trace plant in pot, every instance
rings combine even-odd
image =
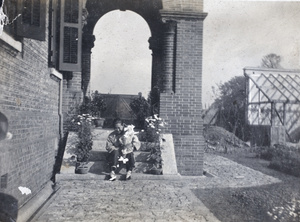
[[[91,127],[92,129],[92,123],[93,117],[88,114],[81,114],[83,115],[78,115],[76,119],[74,121],[78,126],[77,128],[78,142],[76,145],[76,152],[77,160],[76,164],[75,173],[82,174],[84,174],[88,172],[88,160],[90,156],[90,152],[92,149],[93,141]]]
[[[104,118],[101,118],[101,112],[105,110],[107,106],[101,94],[96,90],[96,91],[92,93],[91,97],[91,99],[92,97],[90,106],[91,114],[94,118],[94,122],[96,127],[102,127],[104,122]]]
[[[148,161],[153,164],[152,168],[148,170],[148,173],[155,174],[162,174],[162,167],[163,163],[162,156],[162,149],[161,142],[165,140],[164,139],[161,134],[161,128],[165,126],[166,122],[156,114],[154,115],[146,118],[145,120],[146,126],[144,132],[146,136],[146,139],[149,145],[150,153],[147,160]]]

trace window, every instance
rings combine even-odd
[[[63,0],[61,1],[60,34],[60,43],[59,66],[59,70],[64,71],[81,71],[81,53],[82,31],[82,0]]]
[[[16,19],[18,14],[17,13],[17,4],[16,0],[6,0],[5,2],[4,0],[3,10],[4,14],[8,17],[9,20],[9,24],[4,25],[4,31],[9,35],[12,37],[15,37],[16,31]]]
[[[45,0],[18,0],[17,10],[18,14],[21,14],[20,18],[17,19],[17,35],[22,37],[34,39],[44,41],[46,36],[45,30],[46,26],[46,7],[47,1]]]

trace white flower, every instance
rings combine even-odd
[[[79,122],[76,124],[81,125],[81,123]]]
[[[125,164],[127,164],[125,163],[129,161],[128,158],[123,158],[125,157],[121,156],[118,161],[121,161]]]
[[[154,118],[157,119],[158,119],[158,114],[154,114]]]
[[[141,130],[141,132],[144,132],[144,130]]]

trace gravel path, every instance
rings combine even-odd
[[[208,183],[203,184],[201,188],[222,187],[249,187],[266,185],[281,182],[281,180],[268,175],[264,174],[259,171],[255,170],[237,163],[227,158],[211,154],[205,154],[204,163],[204,170],[214,175],[214,178],[209,179]]]
[[[214,165],[210,168],[212,172],[216,168],[215,173],[221,173],[219,175],[227,175],[232,178],[240,173],[244,172],[244,165],[251,169],[244,176],[251,178],[262,175],[269,179],[261,181],[261,185],[252,186],[254,180],[250,181],[249,186],[242,186],[238,183],[233,186],[221,186],[196,188],[191,191],[210,209],[213,214],[223,222],[241,222],[245,221],[258,222],[300,222],[300,178],[279,172],[268,167],[269,161],[252,157],[254,153],[243,152],[227,155],[223,155],[227,158],[211,155],[206,155],[207,159],[212,158],[229,160],[228,158],[239,163],[237,166],[241,166],[243,163],[243,169],[235,167],[229,172],[227,168],[221,168]],[[281,182],[271,183],[267,183],[275,180],[271,178],[277,178],[276,180]],[[220,166],[225,164],[228,161],[219,162]],[[254,179],[257,181],[258,177]]]

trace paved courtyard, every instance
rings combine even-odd
[[[214,221],[218,221],[203,204],[203,203],[194,196],[191,191],[180,182],[171,180],[145,180],[117,181],[113,182],[95,179],[93,180],[75,180],[63,181],[62,186],[55,196],[39,213],[33,221],[121,221]]]
[[[67,174],[58,176],[58,185],[60,188],[57,192],[36,215],[32,221],[55,221],[59,222],[84,221],[214,221],[219,221],[209,210],[191,191],[191,189],[199,188],[228,187],[245,187],[258,186],[280,182],[280,180],[236,163],[232,161],[222,157],[207,154],[205,158],[205,169],[212,172],[214,176],[189,177],[175,176],[161,176],[138,174],[134,174],[132,180],[128,181],[117,180],[113,182],[105,180],[105,175],[90,174],[83,175]]]

